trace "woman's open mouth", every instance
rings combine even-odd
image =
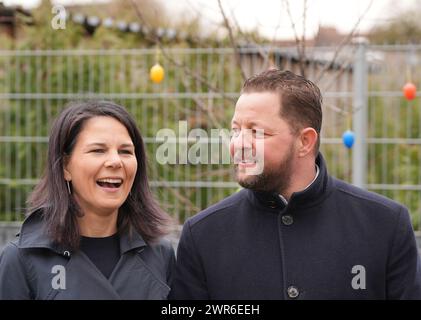
[[[96,182],[98,186],[99,186],[106,191],[110,192],[117,191],[120,187],[122,185],[123,181],[121,178],[106,178],[102,179],[98,179]]]

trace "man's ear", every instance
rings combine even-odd
[[[63,171],[64,177],[66,181],[72,181],[71,174],[68,170],[69,156],[65,155],[63,158]]]
[[[304,157],[308,155],[310,153],[314,154],[314,149],[316,145],[318,137],[318,134],[314,128],[308,127],[301,130],[299,138],[299,148],[298,153],[300,157]]]

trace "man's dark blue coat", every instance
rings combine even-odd
[[[328,175],[323,158],[320,153],[316,161],[321,171],[311,186],[301,192],[294,193],[286,206],[277,194],[260,193],[245,189],[208,208],[187,221],[184,226],[177,253],[177,265],[171,295],[172,299],[421,299],[421,267],[415,239],[407,209],[398,203],[379,195],[362,190]]]

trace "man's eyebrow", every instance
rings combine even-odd
[[[261,122],[252,121],[245,123],[250,127],[265,127],[265,126],[264,122]]]
[[[252,121],[244,123],[249,127],[256,127],[261,128],[266,127],[264,123],[263,123]],[[238,125],[238,122],[234,120],[231,123],[231,125]]]
[[[251,127],[255,126],[260,127],[258,126],[262,126],[264,125],[258,122],[251,121],[250,123],[249,121],[249,124]]]

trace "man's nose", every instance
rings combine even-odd
[[[242,130],[232,138],[230,151],[235,163],[238,163],[245,159],[249,159],[253,154],[253,138],[251,130]]]
[[[117,168],[118,168],[122,167],[122,163],[121,158],[118,152],[119,151],[110,151],[110,152],[106,161],[105,164],[106,167]]]
[[[246,129],[244,129],[239,132],[237,136],[234,136],[232,141],[235,149],[251,149],[253,145],[253,137],[252,130]]]

